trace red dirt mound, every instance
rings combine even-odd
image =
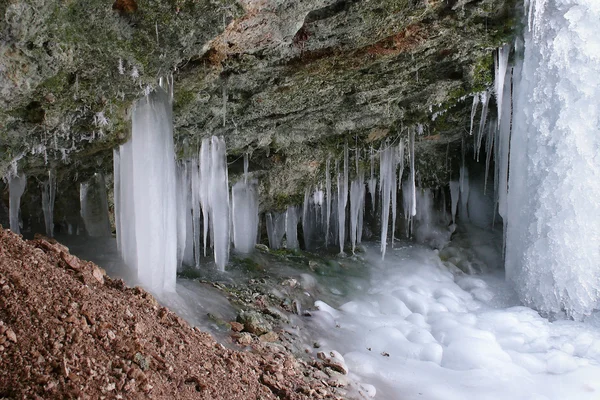
[[[242,352],[228,349],[219,344],[209,335],[191,327],[174,313],[159,305],[150,294],[139,288],[127,288],[121,280],[113,280],[95,265],[70,255],[67,248],[45,237],[28,242],[0,227],[0,398],[32,398],[131,399],[140,398],[169,399],[275,399],[335,398],[329,387],[311,377],[310,367],[286,353]]]

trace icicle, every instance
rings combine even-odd
[[[223,127],[227,126],[226,125],[227,109],[228,96],[227,91],[227,80],[225,79],[223,80],[222,89],[222,100],[223,106],[222,104],[223,123]]]
[[[487,117],[490,94],[490,91],[486,91],[481,94],[481,98],[482,108],[481,117],[478,132],[476,137],[475,150],[475,159],[479,162],[480,149],[483,139]]]
[[[203,240],[204,256],[207,256],[207,244],[208,232],[211,221],[210,218],[210,201],[211,167],[211,151],[210,138],[206,138],[202,141],[200,153],[200,164],[199,177],[200,187],[199,191],[200,195],[200,201],[202,209],[203,221]]]
[[[451,198],[451,207],[452,221],[454,225],[456,222],[456,216],[457,208],[459,200],[460,192],[460,182],[458,181],[450,181],[449,183]]]
[[[191,179],[191,197],[193,242],[194,264],[196,268],[200,268],[201,247],[200,242],[201,232],[201,212],[205,221],[203,226],[204,230],[203,238],[204,242],[204,256],[206,256],[206,239],[209,223],[208,192],[205,186],[209,184],[210,180],[209,175],[204,177],[205,181],[203,181],[202,173],[197,158],[193,158],[191,162],[190,181]],[[206,148],[209,152],[209,144]],[[210,168],[208,163],[206,168]]]
[[[345,229],[346,209],[348,198],[348,165],[349,163],[348,146],[346,142],[344,149],[344,168],[343,175],[338,172],[338,214],[339,224],[338,228],[339,238],[340,254],[343,254],[345,239]]]
[[[504,86],[507,70],[510,51],[510,46],[508,43],[497,49],[495,56],[495,92],[497,108],[498,128],[502,120],[504,97]]]
[[[297,236],[298,214],[297,210],[295,206],[288,206],[286,213],[286,249],[298,249],[299,245]]]
[[[233,236],[234,246],[236,250],[242,253],[249,253],[254,250],[256,243],[256,234],[258,227],[258,198],[256,190],[256,182],[247,182],[246,178],[233,185],[232,192],[232,206]]]
[[[487,184],[489,172],[489,168],[493,150],[495,137],[496,137],[497,125],[495,124],[490,124],[488,134],[486,138],[486,162],[484,182],[484,195],[486,194]]]
[[[470,117],[470,126],[469,135],[471,136],[473,133],[473,127],[478,105],[480,101],[480,95],[476,93],[473,97],[473,101],[472,106]]]
[[[463,222],[468,221],[469,219],[468,209],[469,187],[469,175],[468,170],[464,165],[460,169],[460,204],[461,202],[460,216]]]
[[[353,255],[356,248],[356,244],[360,242],[360,233],[358,232],[362,230],[361,222],[360,224],[361,215],[364,203],[364,173],[359,172],[356,180],[352,181],[350,191],[350,232],[352,249]]]
[[[382,260],[385,256],[387,245],[387,237],[389,222],[391,195],[392,197],[392,185],[395,184],[395,176],[392,176],[392,173],[395,168],[395,147],[388,147],[380,152],[380,184],[382,204],[381,219],[381,246]]]
[[[331,181],[330,166],[330,158],[328,158],[326,164],[326,203],[327,201],[326,208],[326,223],[325,242],[325,246],[328,247],[330,234],[330,223],[331,215],[332,191],[331,187],[332,185]]]
[[[56,188],[56,178],[54,170],[48,170],[48,180],[43,183],[42,194],[42,207],[43,211],[46,230],[46,235],[49,237],[53,237],[54,233],[54,207]]]
[[[249,157],[248,153],[244,153],[244,181],[246,184],[248,180],[249,162]]]
[[[120,236],[122,233],[121,220],[122,222],[121,207],[121,162],[119,149],[115,148],[113,151],[113,193],[114,213],[116,236],[117,249],[120,253],[122,252],[121,245],[121,240]],[[69,223],[69,234],[72,235],[72,225]]]
[[[495,160],[498,170],[498,179],[496,183],[497,187],[498,207],[498,212],[503,219],[506,220],[507,214],[507,203],[509,162],[510,150],[512,110],[512,98],[511,94],[512,78],[512,69],[508,77],[505,81],[503,92],[503,105],[511,108],[503,112],[498,133],[499,140],[497,144],[498,156]]]
[[[269,247],[275,250],[281,248],[282,242],[283,237],[286,232],[286,226],[285,222],[286,217],[285,213],[266,213],[266,219],[267,231],[269,242]]]
[[[81,214],[88,235],[92,237],[111,237],[111,230],[108,213],[108,203],[105,180],[102,174],[96,173],[89,181],[80,184],[80,192]]]
[[[17,234],[20,234],[20,204],[21,198],[25,190],[27,181],[25,173],[20,173],[22,174],[12,176],[8,179],[9,193],[9,214],[10,230]]]
[[[373,213],[375,212],[376,206],[376,200],[377,182],[377,178],[375,177],[374,170],[374,161],[376,156],[373,152],[373,148],[371,145],[370,152],[370,161],[371,175],[368,184],[369,191],[371,195],[371,200]]]
[[[215,262],[218,268],[223,271],[228,261],[229,257],[230,231],[230,221],[228,179],[226,160],[226,146],[223,138],[213,136],[211,146],[211,172],[209,200],[210,202],[210,217],[213,235],[214,253]]]
[[[177,166],[177,192],[176,196],[177,206],[177,269],[181,270],[183,264],[185,251],[186,251],[188,227],[188,215],[190,214],[190,210],[188,206],[188,196],[190,189],[190,181],[188,167],[187,163],[184,162]]]
[[[364,173],[362,179],[362,185],[360,185],[361,192],[360,195],[359,206],[358,204],[359,210],[357,232],[357,244],[362,243],[363,223],[364,219],[365,203],[366,193],[366,188],[364,182]]]
[[[413,217],[416,215],[416,186],[415,181],[416,177],[415,162],[415,130],[411,128],[409,136],[409,143],[410,165],[410,181],[412,197],[411,205],[410,210],[410,216]]]
[[[405,142],[404,140],[400,140],[400,142],[398,146],[398,161],[399,165],[398,180],[398,187],[401,187],[402,183],[404,169],[405,149]]]

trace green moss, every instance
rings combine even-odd
[[[477,60],[473,67],[472,78],[472,92],[478,92],[483,91],[492,85],[494,77],[493,76],[493,55],[490,51],[483,56]]]
[[[196,96],[195,92],[191,90],[186,90],[183,88],[175,91],[174,104],[174,111],[176,112],[181,109],[186,107],[195,100]]]

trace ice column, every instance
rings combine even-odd
[[[282,244],[283,237],[286,232],[286,213],[267,213],[265,217],[266,217],[267,232],[269,241],[269,247],[272,249],[277,249],[281,248]]]
[[[344,245],[345,241],[346,209],[348,198],[348,186],[349,182],[348,175],[348,157],[349,159],[348,150],[348,146],[346,142],[344,149],[344,169],[343,174],[338,172],[338,180],[337,184],[338,194],[338,214],[339,224],[338,226],[340,253],[343,254]]]
[[[449,183],[451,198],[451,206],[452,222],[456,224],[456,214],[459,200],[460,192],[460,185],[459,181],[450,181]]]
[[[248,182],[245,178],[235,184],[232,189],[232,208],[233,230],[233,236],[234,246],[237,251],[243,253],[250,253],[254,248],[256,244],[258,225],[258,199],[254,182]]]
[[[563,311],[578,320],[600,306],[600,165],[600,124],[600,37],[598,33],[600,10],[597,2],[588,0],[554,0],[550,6],[539,0],[529,2],[530,29],[525,32],[525,45],[521,78],[515,81],[514,129],[511,136],[509,185],[506,212],[508,221],[506,251],[506,274],[524,303],[546,313],[554,313]]]
[[[188,238],[188,222],[191,218],[191,212],[188,201],[188,197],[190,190],[189,168],[187,162],[181,162],[177,167],[177,240],[177,267],[179,271],[183,264]]]
[[[211,142],[211,169],[209,190],[210,212],[210,217],[213,235],[214,255],[215,263],[219,269],[224,270],[229,258],[230,233],[229,232],[230,225],[229,216],[229,200],[228,175],[226,161],[226,148],[224,138],[213,136]]]
[[[390,204],[393,191],[396,190],[396,152],[397,150],[395,146],[391,146],[380,151],[380,183],[382,204],[381,219],[381,248],[382,258],[384,258],[386,252],[390,210]]]
[[[133,111],[131,148],[133,188],[133,206],[128,207],[135,209],[134,233],[135,241],[137,278],[142,285],[153,291],[174,291],[177,266],[177,231],[176,170],[174,154],[171,100],[167,92],[159,89],[137,102]],[[130,224],[123,219],[130,217],[121,206],[121,225]],[[123,197],[124,180],[121,179],[121,196]],[[123,154],[121,154],[121,170],[124,169]],[[133,259],[133,256],[125,255],[125,259]],[[123,246],[123,251],[129,250]]]
[[[207,240],[210,221],[210,197],[209,197],[211,181],[211,138],[206,138],[202,141],[200,153],[200,160],[198,182],[199,188],[197,191],[200,196],[200,201],[202,209],[203,221],[203,244],[204,254],[206,257],[207,251]],[[196,256],[197,264],[197,267],[199,263],[199,243]],[[194,234],[199,238],[199,228],[197,233]],[[195,205],[198,200],[194,200]]]
[[[331,182],[330,167],[330,160],[328,157],[326,164],[326,220],[325,243],[326,248],[329,244],[330,228],[331,212],[332,206],[331,208],[332,202],[332,192],[331,188],[332,184]]]
[[[20,202],[26,186],[26,175],[23,173],[15,176],[11,176],[8,181],[9,189],[9,214],[10,230],[17,234],[20,234],[20,222],[19,218],[20,210]]]
[[[286,249],[298,249],[299,247],[298,239],[297,235],[298,217],[298,209],[294,206],[288,206],[286,213]]]
[[[42,190],[42,206],[46,230],[46,235],[49,237],[53,237],[54,233],[54,208],[56,188],[56,178],[54,170],[48,170],[48,180],[43,183]]]
[[[136,211],[134,198],[133,165],[133,151],[132,140],[119,147],[119,168],[114,171],[119,177],[115,176],[115,183],[118,182],[120,188],[114,192],[119,194],[115,196],[116,208],[118,212],[117,235],[118,247],[125,264],[137,272],[137,256],[136,231]]]
[[[86,182],[80,184],[80,193],[81,215],[88,235],[92,237],[108,237],[112,236],[108,213],[108,201],[104,176],[100,173],[96,173]]]

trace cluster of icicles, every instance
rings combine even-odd
[[[237,252],[250,253],[258,242],[260,225],[257,182],[248,178],[248,155],[244,155],[244,176],[229,189],[225,141],[220,137],[204,138],[195,157],[177,162],[174,153],[172,111],[172,82],[161,83],[160,88],[137,101],[132,117],[132,139],[114,150],[114,188],[115,220],[118,248],[125,263],[136,272],[140,283],[156,291],[174,291],[176,273],[183,265],[200,267],[203,258],[211,252],[217,268],[224,270],[229,258],[231,243]],[[416,189],[415,138],[424,132],[421,124],[407,129],[408,134],[394,143],[386,143],[378,150],[349,149],[346,142],[341,159],[327,160],[324,182],[306,188],[303,207],[289,205],[286,211],[265,213],[265,220],[270,248],[299,249],[298,226],[301,221],[304,249],[313,250],[332,245],[339,246],[340,253],[350,249],[353,254],[362,240],[367,190],[370,195],[371,209],[379,203],[381,253],[384,258],[389,243],[393,246],[397,220],[398,193],[401,189],[403,211],[407,237],[412,233],[416,224],[431,230],[433,209],[433,193],[429,190]],[[80,185],[81,214],[88,236],[110,236],[108,207],[104,177],[97,173],[91,180]],[[461,215],[468,219],[467,205],[469,185],[467,168],[462,167],[459,181],[450,182],[452,223],[455,222],[459,197],[461,201]],[[48,180],[43,186],[42,197],[48,236],[53,234],[53,209],[57,181],[51,171]],[[25,176],[18,175],[9,179],[11,195],[11,228],[18,232],[19,200],[25,185]],[[473,121],[479,103],[483,103],[480,126],[476,136],[476,145],[482,142],[489,94],[475,95],[472,117]],[[360,159],[370,159],[370,175],[367,180]],[[354,180],[350,181],[350,152],[355,162]],[[375,169],[377,157],[379,161],[378,178]],[[486,149],[489,154],[493,144],[492,140]],[[496,175],[507,174],[504,169]]]
[[[248,253],[255,248],[259,235],[259,212],[256,180],[249,180],[247,154],[244,158],[244,176],[229,189],[225,141],[218,137],[204,139],[196,156],[179,162],[175,161],[174,153],[171,99],[167,91],[160,89],[138,101],[133,112],[131,140],[114,151],[114,172],[115,216],[118,247],[126,264],[135,270],[141,283],[154,290],[174,290],[176,272],[184,265],[198,267],[211,250],[217,267],[223,271],[228,262],[231,243],[237,252]],[[376,154],[370,149],[371,175],[367,182],[359,163],[361,150],[355,150],[356,178],[349,183],[349,148],[345,144],[343,159],[335,162],[336,193],[332,192],[331,160],[327,162],[325,184],[307,188],[302,211],[291,204],[284,213],[266,213],[265,218],[270,247],[276,250],[284,245],[289,249],[299,248],[298,225],[301,219],[305,249],[314,249],[336,243],[343,254],[348,236],[353,253],[362,237],[367,185],[374,205],[377,182],[374,169]],[[403,184],[404,210],[408,223],[417,214],[414,157],[415,135],[422,133],[422,126],[409,129],[408,139],[380,150],[379,192],[382,204],[381,250],[384,256],[389,240],[393,243],[396,217],[397,188]],[[403,183],[405,154],[410,168],[409,178]],[[388,231],[390,213],[392,228],[391,239]],[[350,233],[346,233],[348,214]]]

